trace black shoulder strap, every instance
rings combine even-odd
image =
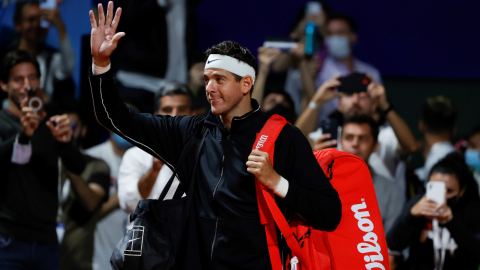
[[[178,162],[175,168],[171,177],[165,186],[161,194],[157,200],[163,200],[168,192],[175,178],[180,167],[183,165],[188,154],[197,143],[200,138],[196,133],[188,142],[185,146],[181,154]],[[201,138],[201,143],[198,144],[197,149],[195,156],[195,163],[194,170],[192,176],[195,172],[198,159],[200,148],[202,147],[207,131],[207,129],[202,122],[202,129],[200,134]],[[184,192],[176,192],[174,198],[178,198],[182,196]],[[181,184],[180,183],[179,189]]]

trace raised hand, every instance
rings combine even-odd
[[[47,127],[51,130],[52,134],[57,141],[64,143],[66,143],[70,141],[73,133],[72,127],[69,119],[67,114],[62,114],[64,115],[56,115],[51,117],[46,123]]]
[[[332,78],[324,83],[318,88],[311,101],[312,101],[318,105],[323,104],[328,101],[340,96],[340,94],[335,92],[335,89],[340,86],[340,82],[338,79],[342,76],[340,75],[339,75]]]
[[[99,17],[98,26],[92,9],[89,13],[92,28],[91,33],[91,51],[94,64],[101,67],[106,67],[110,62],[110,56],[116,48],[121,37],[125,36],[124,32],[115,33],[121,16],[121,7],[116,10],[115,18],[113,15],[113,3],[111,0],[108,4],[106,19],[104,13],[102,4],[98,4],[98,13]]]
[[[263,47],[259,47],[258,50],[258,56],[259,64],[262,66],[269,67],[272,62],[275,61],[280,54],[281,52],[279,49],[275,48]]]

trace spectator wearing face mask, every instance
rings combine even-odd
[[[355,115],[350,118],[346,119],[344,123],[341,135],[341,146],[344,151],[357,156],[363,159],[367,163],[372,153],[374,153],[378,147],[378,139],[379,127],[375,120],[369,116],[365,115]],[[385,234],[389,232],[400,213],[405,202],[405,197],[398,189],[397,185],[376,172],[376,168],[369,165],[369,170],[371,174],[381,215],[384,228]]]
[[[88,270],[92,269],[92,262],[94,246],[94,234],[97,222],[101,219],[100,210],[102,203],[108,200],[108,195],[110,183],[110,171],[107,163],[102,160],[85,155],[82,155],[86,163],[86,168],[80,176],[74,173],[62,166],[62,198],[61,202],[62,210],[60,217],[62,222],[65,226],[65,231],[63,239],[60,246],[60,269],[69,270]],[[87,125],[84,117],[80,109],[80,104],[74,100],[68,100],[68,105],[64,106],[73,128],[73,140],[78,149],[82,150],[82,141],[86,134],[87,130]]]
[[[439,205],[434,201],[427,199],[425,194],[420,194],[410,200],[403,210],[392,230],[387,236],[387,243],[390,250],[390,261],[392,265],[391,269],[441,269],[448,270],[452,269],[477,270],[480,262],[480,211],[480,202],[478,187],[460,153],[451,153],[434,165],[429,173],[428,180],[432,181],[444,182],[446,187],[445,204]],[[398,265],[400,252],[406,247],[410,247],[409,258],[403,263]]]
[[[480,126],[480,125],[479,125],[472,130],[468,139],[468,145],[465,154],[465,159],[470,168],[473,172],[474,177],[477,182],[480,188]]]
[[[402,192],[406,192],[405,169],[405,158],[411,153],[415,152],[417,147],[415,139],[410,129],[403,119],[397,114],[392,106],[388,101],[385,89],[381,84],[375,82],[372,77],[366,76],[364,79],[370,82],[366,88],[353,84],[350,92],[337,92],[336,89],[341,86],[338,75],[324,83],[316,92],[309,105],[298,119],[295,124],[311,141],[314,151],[337,146],[342,147],[338,143],[340,138],[331,138],[331,134],[325,133],[321,127],[317,129],[317,122],[318,111],[326,104],[330,101],[336,98],[339,100],[337,110],[330,115],[330,119],[334,119],[338,122],[339,126],[337,134],[341,135],[341,127],[344,119],[357,115],[367,115],[373,118],[379,124],[380,128],[378,139],[378,146],[368,160],[368,164],[372,167],[376,169],[376,173],[396,182]]]
[[[424,166],[415,170],[415,173],[419,179],[424,182],[428,180],[428,176],[431,169],[436,163],[447,155],[455,150],[451,142],[454,134],[456,133],[456,122],[457,110],[454,103],[448,98],[441,96],[428,98],[423,108],[422,117],[419,123],[419,129],[423,136],[423,141],[422,152],[425,162]]]
[[[330,16],[326,24],[326,30],[325,43],[327,48],[328,54],[324,61],[315,83],[316,87],[320,87],[325,82],[331,78],[339,75],[344,76],[356,72],[369,74],[377,83],[382,84],[380,73],[375,67],[360,60],[353,55],[353,48],[357,41],[357,26],[354,20],[350,16],[343,14],[335,14]],[[323,105],[319,113],[319,119],[320,121],[328,117],[337,107],[339,103],[339,99],[335,98]]]
[[[123,237],[126,231],[127,218],[127,214],[120,209],[118,194],[118,186],[117,181],[121,162],[126,151],[134,145],[111,131],[110,137],[106,142],[88,149],[83,152],[92,157],[100,159],[106,162],[110,169],[110,186],[109,191],[110,197],[102,206],[100,210],[100,215],[103,219],[97,223],[97,227],[95,232],[93,265],[92,269],[108,269],[111,267],[109,261],[112,253],[119,240]],[[125,101],[129,106],[138,111],[137,107],[130,101]]]
[[[145,152],[138,147],[134,147],[125,152],[120,168],[118,182],[118,195],[120,206],[127,214],[132,214],[141,199],[158,199],[173,172],[171,169],[158,159]],[[183,84],[171,82],[162,87],[156,97],[156,114],[173,116],[182,115],[195,115],[192,106],[193,95],[189,88]],[[165,198],[172,199],[179,184],[178,179],[175,179]],[[128,225],[127,229],[131,228],[133,222]]]

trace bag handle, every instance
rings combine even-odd
[[[192,149],[195,144],[199,141],[199,139],[195,133],[194,135],[187,143],[183,149],[176,167],[175,167],[172,175],[168,181],[158,199],[159,200],[163,201],[170,188],[173,183],[174,180],[177,175],[177,172],[182,165],[183,165],[188,154]],[[202,123],[203,127],[201,132],[202,136],[202,140],[204,140],[206,132],[206,128]],[[180,197],[184,194],[180,192],[175,192],[174,198],[177,199],[176,198]],[[198,158],[198,155],[196,155],[195,168],[196,166]],[[181,188],[180,184],[177,189]],[[200,146],[196,148],[201,148],[201,144]],[[195,169],[194,170],[193,174],[195,171]]]
[[[276,236],[275,222],[285,238],[288,245],[292,251],[306,269],[308,269],[307,263],[299,244],[291,229],[282,213],[276,204],[273,192],[266,188],[256,179],[257,202],[259,207],[260,218],[262,225],[265,225],[267,240],[272,267],[275,270],[281,270],[282,266],[280,258],[278,244]],[[258,135],[255,143],[252,149],[258,149],[269,153],[270,159],[273,166],[274,154],[275,142],[284,126],[288,123],[284,118],[278,115],[273,115],[268,120]]]

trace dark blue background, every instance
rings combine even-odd
[[[349,0],[326,1],[337,11],[349,14],[357,21],[359,41],[355,49],[359,58],[376,66],[384,76],[407,77],[480,78],[480,0],[470,0],[451,1],[443,0],[404,0],[400,1],[368,0],[355,1]],[[287,36],[291,25],[299,9],[303,7],[307,0],[287,1],[264,0],[222,1],[204,0],[198,7],[198,26],[200,37],[200,49],[204,50],[214,44],[226,40],[234,40],[248,47],[253,52],[261,45],[267,36]]]

